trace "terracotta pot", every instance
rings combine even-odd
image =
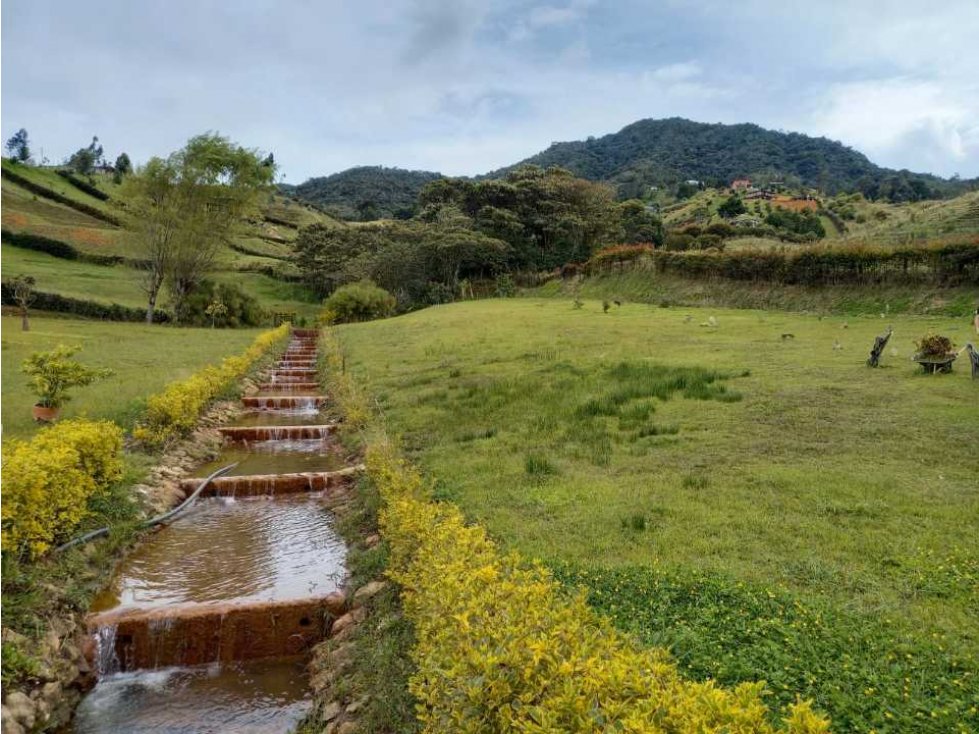
[[[36,404],[32,408],[34,420],[37,422],[41,422],[52,423],[57,419],[60,413],[60,408],[43,406]]]

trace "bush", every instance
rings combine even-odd
[[[151,446],[161,445],[174,438],[190,432],[209,403],[228,390],[249,371],[254,364],[272,350],[283,347],[291,329],[287,323],[277,328],[260,334],[243,354],[226,358],[219,366],[208,366],[185,380],[171,383],[160,393],[150,396],[145,413],[132,434],[137,440]]]
[[[324,302],[324,307],[333,313],[335,321],[339,323],[366,321],[389,316],[394,312],[396,302],[393,295],[369,281],[361,281],[340,287],[328,298]]]
[[[78,178],[70,171],[61,169],[55,172],[73,186],[87,194],[101,201],[108,201],[110,198],[108,194],[88,182]]]
[[[49,352],[34,352],[23,362],[21,370],[30,378],[29,387],[39,399],[37,405],[52,408],[58,408],[71,399],[67,392],[70,388],[84,386],[113,374],[113,370],[102,368],[88,368],[71,358],[81,347],[60,345]]]
[[[4,494],[2,509],[3,550],[18,555],[39,556],[56,543],[66,540],[89,512],[89,503],[122,476],[122,430],[110,421],[67,420],[49,428],[43,429],[29,442],[11,440],[4,448],[3,476]]]
[[[929,334],[915,342],[917,352],[916,356],[924,358],[937,359],[945,358],[950,353],[954,351],[954,345],[951,339],[941,335]]]
[[[256,299],[234,284],[216,284],[212,281],[204,280],[185,301],[183,323],[187,325],[232,328],[261,325],[267,317]],[[218,303],[224,308],[214,308]]]
[[[691,248],[695,239],[694,235],[683,232],[676,232],[667,234],[664,243],[664,249],[668,251],[685,251]]]
[[[803,701],[788,707],[782,730],[770,725],[761,684],[743,684],[726,691],[714,683],[686,681],[664,651],[642,648],[589,609],[583,596],[566,597],[548,571],[513,554],[503,554],[482,528],[467,524],[461,512],[451,504],[432,502],[430,486],[379,437],[368,449],[367,469],[384,502],[379,525],[390,549],[389,575],[401,585],[404,614],[414,624],[416,643],[410,655],[418,666],[409,683],[418,704],[416,710],[425,732],[584,731],[738,732],[816,734],[828,732],[828,724]],[[356,414],[359,424],[369,413],[348,372],[340,372],[341,357],[329,335],[325,345],[331,371],[331,392],[348,419]]]
[[[30,233],[15,233],[8,230],[3,230],[0,235],[5,243],[17,247],[45,253],[62,259],[75,260],[109,266],[123,263],[126,259],[121,256],[99,255],[81,252],[72,245],[58,240]]]
[[[138,322],[145,321],[146,309],[129,307],[117,304],[106,304],[63,296],[59,294],[35,291],[32,308],[39,311],[45,311],[69,313],[79,317],[113,321]],[[3,282],[0,288],[0,299],[3,305],[17,305],[14,295],[14,290],[12,282]],[[154,312],[154,323],[162,323],[170,321],[172,317],[169,313],[159,309]]]

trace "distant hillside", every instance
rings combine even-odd
[[[407,218],[412,215],[420,191],[424,185],[436,179],[441,178],[441,174],[427,171],[414,171],[376,166],[365,166],[352,168],[330,176],[312,178],[290,190],[289,194],[297,199],[311,203],[342,219],[363,221],[388,218]]]
[[[678,118],[659,120],[645,119],[632,124],[615,133],[582,141],[554,143],[546,150],[512,166],[489,173],[486,177],[497,177],[522,164],[563,167],[582,177],[615,184],[623,198],[641,196],[652,186],[670,186],[687,179],[695,179],[714,186],[726,185],[736,178],[781,179],[790,184],[812,187],[833,194],[840,191],[861,191],[870,198],[882,198],[893,201],[910,201],[954,195],[976,187],[976,181],[950,181],[935,176],[881,168],[857,151],[829,139],[767,130],[753,124],[705,124]]]

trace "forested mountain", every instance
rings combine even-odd
[[[297,186],[291,188],[289,193],[299,199],[316,205],[329,213],[344,219],[364,221],[387,218],[407,218],[412,215],[420,192],[424,185],[441,177],[439,173],[373,166],[364,166],[349,169],[329,176],[312,178]]]
[[[864,155],[840,143],[824,138],[767,130],[753,124],[705,124],[678,118],[640,120],[615,133],[582,141],[554,143],[544,151],[514,165],[486,175],[495,178],[523,164],[559,166],[588,179],[609,182],[617,186],[621,198],[640,196],[651,186],[671,186],[688,179],[695,179],[710,185],[727,185],[736,178],[777,179],[792,184],[818,188],[828,193],[860,190],[869,198],[881,198],[896,201],[916,200],[958,194],[976,185],[976,181],[950,181],[935,176],[881,168],[873,163]]]

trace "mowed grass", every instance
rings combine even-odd
[[[32,318],[30,331],[22,332],[19,318],[5,315],[2,320],[2,424],[4,437],[28,438],[37,430],[30,412],[35,398],[26,388],[26,378],[20,371],[21,362],[32,352],[51,349],[61,344],[82,346],[75,358],[89,366],[108,367],[116,371],[113,376],[89,386],[72,390],[73,399],[63,408],[62,417],[87,416],[91,418],[109,418],[128,428],[139,414],[147,396],[162,389],[169,382],[185,378],[202,367],[244,350],[261,330],[185,329],[164,326],[48,318]]]
[[[3,244],[0,248],[4,277],[11,278],[20,275],[32,275],[36,282],[35,288],[39,291],[56,293],[69,297],[109,304],[114,303],[131,307],[146,308],[146,298],[139,285],[139,272],[125,265],[105,266],[59,258],[43,253]]]
[[[977,727],[979,652],[979,382],[970,380],[964,358],[951,376],[926,377],[910,360],[914,340],[930,330],[945,334],[961,345],[971,338],[967,319],[912,317],[822,317],[789,313],[626,305],[604,314],[599,301],[574,310],[569,300],[519,299],[455,304],[384,321],[345,326],[339,331],[351,368],[375,397],[384,422],[434,480],[436,497],[457,503],[505,545],[553,565],[566,582],[589,586],[591,603],[649,644],[668,646],[691,675],[724,681],[767,679],[780,703],[807,694],[834,717],[839,731],[970,731]],[[871,343],[890,322],[895,332],[879,370],[864,366]]]

